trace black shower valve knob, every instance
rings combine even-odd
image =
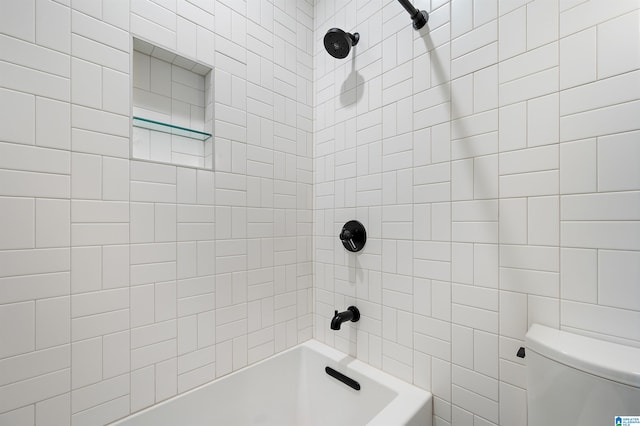
[[[356,233],[352,233],[350,230],[343,228],[339,237],[343,241],[350,241],[354,238],[355,234]]]
[[[366,231],[363,225],[357,221],[353,220],[346,223],[343,227],[339,235],[339,237],[345,249],[351,252],[357,252],[363,249],[366,242]]]
[[[346,249],[352,249],[350,250],[354,251],[358,248],[357,247],[353,239],[354,237],[350,231],[343,229],[343,230],[340,235],[340,238],[343,243],[343,244],[347,243],[350,247]]]

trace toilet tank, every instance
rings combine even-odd
[[[640,348],[631,347],[595,339],[534,324],[527,333],[525,341],[526,347],[528,419],[528,426],[572,425],[589,426],[600,426],[615,425],[615,416],[640,416]]]

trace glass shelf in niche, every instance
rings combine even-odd
[[[210,138],[212,134],[170,124],[144,118],[133,116],[133,126],[136,127],[170,134],[189,138],[204,141]]]

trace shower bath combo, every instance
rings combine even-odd
[[[347,57],[352,46],[356,46],[360,38],[360,34],[356,32],[352,34],[344,31],[338,28],[331,28],[326,34],[324,38],[324,44],[325,48],[330,55],[338,59],[342,59]],[[398,0],[400,3],[410,15],[413,22],[413,26],[415,30],[420,30],[428,22],[429,16],[426,11],[416,9],[409,0]]]

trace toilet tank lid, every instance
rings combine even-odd
[[[640,348],[632,347],[596,339],[551,328],[537,324],[533,324],[527,333],[525,339],[525,346],[529,350],[568,366],[590,373],[597,376],[636,387],[640,387]]]

